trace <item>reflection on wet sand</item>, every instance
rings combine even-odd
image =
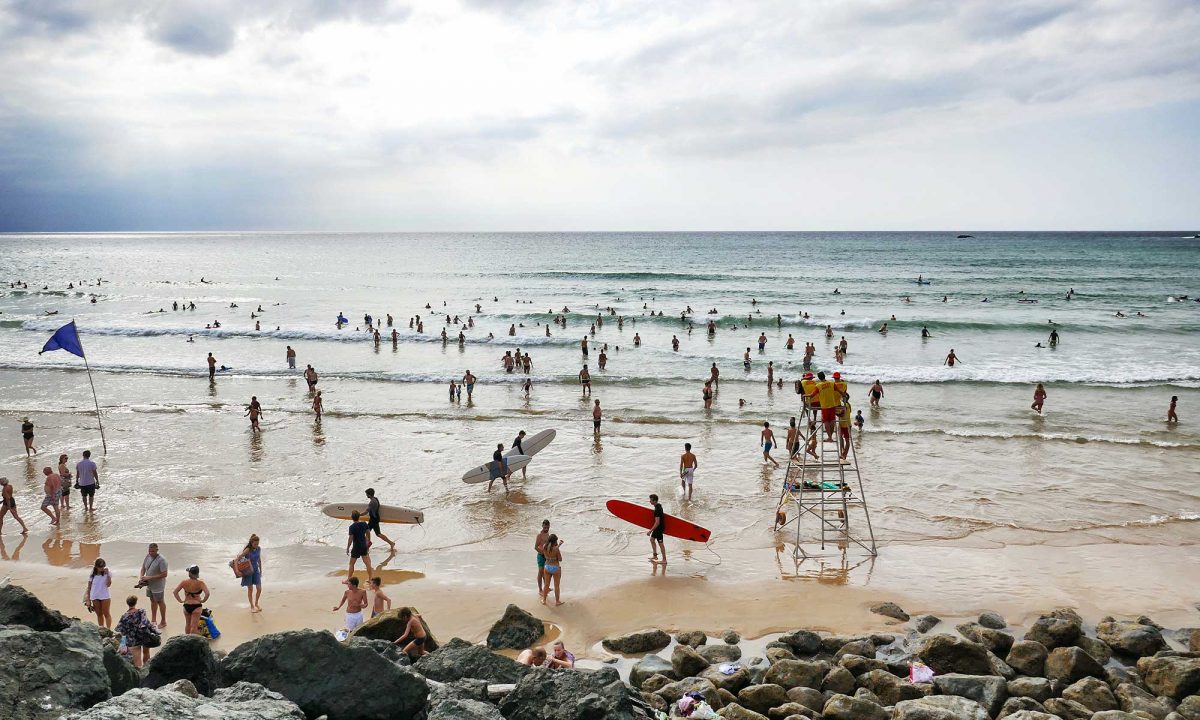
[[[49,564],[55,566],[74,568],[90,568],[100,556],[101,544],[78,542],[62,537],[59,533],[55,533],[48,537],[42,544],[42,549]]]
[[[28,539],[28,535],[21,535],[19,540],[14,549],[10,553],[2,537],[0,537],[0,559],[7,561],[20,561],[20,554]]]

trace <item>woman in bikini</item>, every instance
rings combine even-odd
[[[188,577],[179,583],[173,592],[174,598],[182,604],[185,615],[185,634],[198,634],[198,627],[200,615],[205,603],[210,598],[210,592],[206,583],[199,578],[200,570],[198,566],[194,565],[187,568]],[[184,597],[179,596],[182,590]]]
[[[544,570],[545,575],[541,603],[546,605],[551,586],[551,579],[553,582],[553,589],[557,605],[562,605],[560,598],[561,565],[562,561],[561,542],[556,534],[551,534],[548,539],[543,549],[546,560]]]

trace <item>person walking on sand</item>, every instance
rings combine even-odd
[[[13,489],[6,477],[0,477],[0,535],[3,531],[3,527],[4,517],[9,514],[19,523],[22,529],[21,534],[26,535],[29,533],[27,527],[17,512]]]
[[[550,534],[542,552],[546,558],[544,571],[545,573],[541,601],[543,605],[546,605],[552,582],[555,598],[555,607],[563,604],[560,598],[560,588],[562,556],[561,547],[562,543],[556,534]]]
[[[209,352],[206,359],[208,367],[208,375],[211,382],[215,380],[215,374],[217,365],[217,361],[211,352]]]
[[[110,588],[112,583],[112,576],[103,558],[97,558],[90,573],[84,594],[84,603],[89,611],[96,614],[96,621],[99,626],[110,629],[112,625]]]
[[[371,579],[369,586],[372,592],[372,610],[371,617],[374,618],[383,612],[391,610],[392,602],[390,598],[382,589],[382,580],[377,576]]]
[[[303,374],[303,376],[306,380],[309,392],[314,392],[319,379],[317,373],[310,363],[308,364]]]
[[[296,369],[296,353],[294,349],[289,345],[286,348],[286,358],[289,369]]]
[[[594,434],[599,435],[602,419],[602,412],[599,400],[595,400],[592,412]]]
[[[331,611],[336,612],[345,606],[346,610],[345,617],[345,626],[347,631],[353,631],[364,623],[363,611],[368,603],[367,592],[361,588],[359,578],[351,576],[344,582],[346,588],[338,605],[333,607]]]
[[[1038,383],[1035,389],[1033,402],[1030,407],[1039,413],[1040,416],[1042,413],[1043,405],[1047,395],[1046,391],[1042,383]]]
[[[321,420],[323,413],[323,406],[322,391],[317,391],[314,396],[312,404],[312,408],[315,414],[317,420]]]
[[[70,510],[70,491],[73,478],[68,463],[68,454],[60,454],[58,462],[58,474],[61,480],[61,495],[60,510]]]
[[[360,521],[361,515],[358,511],[353,511],[351,515],[352,522],[348,529],[346,548],[346,554],[350,556],[348,568],[348,576],[353,576],[358,559],[362,559],[369,578],[373,577],[373,569],[371,560],[369,556],[370,540],[370,528],[368,523]]]
[[[91,460],[91,453],[89,449],[82,452],[82,458],[76,465],[75,478],[80,490],[81,500],[84,506],[85,512],[94,512],[94,499],[95,493],[99,486],[98,469],[95,462]]]
[[[250,403],[247,407],[246,412],[244,416],[250,417],[252,431],[259,432],[261,429],[259,422],[262,412],[261,405],[255,396],[252,396]]]
[[[465,386],[468,397],[468,401],[470,402],[472,398],[473,390],[477,377],[473,375],[469,369],[467,368],[461,382]]]
[[[649,500],[653,510],[653,524],[646,534],[650,539],[652,553],[651,562],[658,562],[660,551],[662,556],[662,564],[667,565],[667,557],[664,542],[664,529],[665,521],[663,509],[657,494],[649,494]]]
[[[698,462],[696,457],[692,452],[692,447],[691,443],[685,443],[684,448],[684,452],[680,458],[680,465],[679,469],[681,480],[681,489],[689,502],[692,498],[692,495],[695,471],[698,469]]]
[[[542,595],[543,589],[544,571],[546,560],[544,551],[546,543],[550,535],[550,521],[547,519],[542,521],[541,531],[535,536],[534,545],[538,570],[537,573],[537,581],[539,597]]]
[[[957,357],[953,348],[952,348],[944,361],[944,365],[946,365],[950,367],[954,367],[956,362],[959,362],[959,358]]]
[[[879,408],[879,401],[884,397],[884,389],[879,379],[877,379],[871,387],[868,392],[871,407],[875,408]]]
[[[136,587],[145,587],[151,611],[151,621],[156,623],[160,629],[167,627],[167,621],[165,603],[165,587],[168,574],[168,562],[159,552],[159,547],[157,543],[149,543],[147,554],[143,560]]]
[[[367,488],[364,493],[368,499],[367,507],[368,517],[368,525],[369,529],[378,538],[389,544],[390,548],[394,550],[395,544],[389,537],[382,533],[380,525],[381,521],[380,514],[380,501],[375,495],[375,490],[372,488]]]
[[[43,467],[43,474],[45,478],[44,485],[44,498],[40,509],[49,517],[51,526],[57,526],[60,520],[59,507],[61,500],[61,490],[62,482],[60,477],[49,467]]]
[[[37,454],[37,448],[33,445],[34,437],[34,424],[30,421],[29,417],[22,417],[21,430],[25,449],[28,457],[33,454]]]
[[[578,375],[584,396],[591,394],[591,380],[590,373],[586,364],[582,368]]]
[[[776,440],[770,427],[769,422],[764,422],[762,431],[760,435],[760,441],[763,451],[764,465],[770,463],[779,468],[779,464],[770,454],[771,449],[776,445]]]
[[[402,607],[398,614],[399,619],[406,624],[403,634],[395,640],[394,644],[402,647],[402,652],[410,656],[415,651],[419,657],[429,653],[425,646],[428,638],[420,615],[414,612],[408,607]]]
[[[250,568],[241,574],[240,586],[246,588],[248,602],[251,613],[257,613],[262,611],[260,603],[262,584],[263,564],[259,536],[252,533],[247,542],[234,559],[234,566],[245,568],[248,562]]]
[[[181,604],[185,615],[185,635],[200,634],[198,629],[200,622],[201,612],[210,595],[210,591],[206,583],[200,579],[200,569],[198,565],[191,565],[186,570],[188,576],[177,585],[173,592],[174,599]]]
[[[1167,422],[1178,423],[1178,417],[1176,412],[1176,408],[1178,399],[1177,396],[1172,396],[1169,404],[1167,416]]]

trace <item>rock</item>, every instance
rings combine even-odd
[[[400,608],[385,611],[367,621],[352,632],[351,636],[392,642],[404,634],[407,622],[399,619]],[[420,621],[426,633],[427,637],[424,647],[427,652],[431,653],[441,647],[423,616]],[[416,608],[410,608],[414,613],[419,614]]]
[[[934,677],[933,684],[940,694],[968,698],[980,704],[990,716],[996,715],[1008,698],[1007,682],[1001,677],[982,675],[966,675],[953,673]]]
[[[529,669],[511,659],[493,653],[482,646],[473,644],[458,638],[454,638],[437,650],[420,658],[414,667],[421,674],[431,679],[443,682],[448,682],[464,678],[477,678],[486,680],[492,683],[516,683]]]
[[[991,672],[991,674],[1002,677],[1006,680],[1014,679],[1018,674],[1014,669],[998,656],[990,651],[988,651],[987,655]]]
[[[895,603],[889,601],[875,604],[870,607],[870,612],[897,620],[903,622],[907,622],[910,618],[909,614],[904,611],[900,606]]]
[[[820,651],[821,647],[821,636],[814,632],[808,630],[798,629],[779,637],[779,641],[789,646],[793,651],[799,655],[813,655]]]
[[[867,688],[861,687],[854,692],[854,698],[867,701],[877,705],[883,705],[883,704],[879,697]]]
[[[806,687],[797,687],[788,690],[786,694],[790,703],[796,703],[820,713],[826,702],[826,698],[825,694],[815,689]],[[832,693],[835,694],[845,694],[843,693]]]
[[[766,715],[773,720],[785,720],[791,716],[810,717],[817,714],[815,711],[808,707],[794,702],[787,702],[770,710]]]
[[[1144,690],[1145,686],[1135,668],[1125,666],[1119,664],[1113,663],[1105,666],[1105,679],[1114,690],[1120,685],[1126,683],[1130,683]]]
[[[952,696],[931,695],[931,696],[914,700],[907,700],[897,704],[892,713],[892,720],[988,720],[988,714],[981,705],[967,698]]]
[[[1096,713],[1091,716],[1092,720],[1145,720],[1145,718],[1118,710],[1110,710],[1106,711],[1101,711]]]
[[[875,645],[871,640],[854,640],[843,645],[835,652],[835,659],[850,655],[859,656],[873,659],[876,655]]]
[[[736,661],[740,659],[742,655],[742,651],[738,646],[721,644],[719,645],[706,645],[696,648],[696,652],[710,664],[717,664]]]
[[[821,662],[814,662],[799,660],[780,660],[771,666],[764,675],[764,682],[780,685],[786,690],[796,687],[820,688],[822,682],[829,670],[828,664]]]
[[[989,629],[1001,630],[1007,627],[1006,621],[999,613],[992,611],[986,611],[978,617],[978,624]]]
[[[920,698],[930,694],[930,687],[926,684],[917,685],[901,679],[885,670],[873,670],[858,678],[859,685],[873,692],[883,705],[890,706],[904,700]]]
[[[488,681],[475,678],[464,678],[459,680],[441,684],[437,687],[431,689],[426,703],[430,708],[450,700],[472,700],[484,702],[489,701],[488,689]]]
[[[846,636],[840,635],[832,635],[821,638],[821,651],[827,653],[832,654],[848,643],[858,641],[871,641],[871,635]]]
[[[1155,656],[1138,659],[1137,668],[1149,689],[1159,695],[1164,695],[1180,702],[1184,697],[1200,692],[1200,657]]]
[[[1007,654],[1015,642],[1013,636],[1002,631],[988,628],[976,623],[963,623],[956,626],[956,630],[964,637],[983,646],[992,652],[1001,655]]]
[[[661,674],[656,674],[642,681],[640,688],[644,693],[654,693],[673,682],[673,679]]]
[[[923,634],[926,633],[941,622],[941,619],[931,614],[926,614],[917,617],[915,621],[915,627],[918,632]]]
[[[1081,648],[1095,659],[1102,665],[1108,662],[1113,656],[1113,652],[1112,648],[1102,641],[1084,635],[1077,640],[1076,646]]]
[[[48,608],[32,593],[20,586],[9,584],[0,587],[0,625],[21,625],[36,631],[59,632],[65,629],[71,624],[70,620],[60,613]]]
[[[732,703],[727,705],[720,710],[718,714],[727,720],[768,720],[766,716],[744,707],[736,703]]]
[[[1131,683],[1126,682],[1117,685],[1114,694],[1120,709],[1125,712],[1141,714],[1157,720],[1163,720],[1171,711],[1169,707],[1159,701],[1155,696]]]
[[[1024,635],[1024,639],[1039,642],[1048,650],[1073,645],[1078,639],[1082,633],[1082,622],[1077,615],[1062,612],[1061,616],[1053,614],[1041,616]]]
[[[677,702],[683,695],[693,691],[700,692],[704,697],[707,703],[715,709],[719,708],[723,705],[716,687],[710,681],[698,678],[686,678],[665,686],[655,693],[661,697],[669,703]]]
[[[669,707],[666,701],[658,695],[647,692],[642,692],[641,695],[642,700],[652,709],[656,711],[659,711],[665,714],[669,711]]]
[[[648,629],[612,638],[607,638],[602,641],[603,647],[609,651],[627,654],[634,654],[655,652],[670,645],[671,637],[660,629]]]
[[[209,696],[221,685],[221,667],[214,655],[208,640],[197,635],[178,635],[167,640],[151,658],[146,675],[142,683],[144,687],[152,689],[158,688],[178,680],[188,680],[202,695]]]
[[[1044,703],[1045,710],[1052,715],[1056,715],[1064,720],[1087,720],[1091,717],[1092,711],[1077,702],[1060,698],[1051,698]]]
[[[923,662],[933,669],[937,674],[956,673],[979,675],[990,673],[990,668],[986,649],[979,644],[947,634],[936,634],[925,638],[916,653]]]
[[[741,635],[734,630],[730,629],[724,632],[721,639],[727,644],[737,644],[741,642]]]
[[[1062,691],[1062,697],[1079,703],[1090,709],[1094,713],[1118,708],[1118,702],[1106,682],[1093,677],[1086,677],[1072,684]]]
[[[1200,720],[1200,695],[1191,695],[1180,702],[1176,710],[1177,714],[1181,715],[1186,720]]]
[[[775,684],[767,683],[765,684],[751,685],[742,689],[737,693],[738,703],[744,707],[758,713],[767,714],[770,709],[788,702],[788,697],[784,688]]]
[[[1036,677],[1021,677],[1008,681],[1006,685],[1009,696],[1030,698],[1040,703],[1050,698],[1053,694],[1049,681],[1044,678]]]
[[[72,720],[210,720],[218,718],[222,720],[305,720],[305,715],[296,704],[275,693],[265,692],[256,696],[243,689],[237,695],[222,697],[219,692],[211,699],[201,695],[169,690],[168,686],[158,690],[139,688],[96,705],[89,710],[66,716]]]
[[[1065,685],[1073,683],[1087,676],[1104,677],[1103,667],[1094,658],[1077,646],[1055,648],[1049,652],[1045,665],[1046,677],[1052,681],[1057,681]]]
[[[1014,642],[1006,657],[1006,663],[1020,673],[1031,676],[1045,676],[1045,664],[1048,654],[1047,648],[1039,642],[1028,640]]]
[[[888,720],[889,714],[879,705],[842,694],[836,694],[828,699],[822,710],[822,714],[825,720]]]
[[[835,694],[844,694],[849,695],[853,693],[856,685],[855,677],[852,672],[844,667],[839,666],[831,669],[824,679],[821,684],[821,690],[827,692]],[[820,706],[813,709],[819,710]]]
[[[504,720],[504,717],[496,706],[489,703],[473,700],[451,699],[431,706],[425,720]]]
[[[40,632],[20,627],[0,628],[0,714],[12,720],[46,720],[59,717],[66,710],[88,708],[111,697],[110,679],[104,663],[104,650],[94,625],[71,625],[60,632]]]
[[[499,710],[507,720],[580,720],[588,718],[623,720],[642,716],[635,709],[635,694],[622,682],[616,668],[607,667],[597,670],[562,670],[534,669],[521,678],[511,692],[500,702]]]
[[[772,663],[782,659],[797,660],[797,656],[786,646],[780,644],[766,649],[766,655],[768,660]]]
[[[735,694],[744,688],[753,684],[751,671],[744,667],[740,668],[732,674],[726,675],[715,666],[709,666],[698,674],[698,677],[711,681],[719,689],[723,689]]]
[[[737,702],[737,698],[736,695],[728,690],[722,688],[718,688],[718,693],[723,707]]]
[[[887,662],[873,658],[864,657],[857,655],[848,654],[840,657],[838,661],[838,665],[844,668],[856,677],[872,670],[880,669],[885,670],[889,668]]]
[[[677,644],[688,645],[694,648],[707,644],[707,636],[703,631],[695,630],[689,631],[681,631],[674,636],[674,639]]]
[[[245,703],[264,700],[281,701],[290,702],[282,695],[255,683],[243,682],[238,682],[230,686],[217,689],[211,698],[216,701],[230,703]],[[175,687],[177,683],[162,688],[162,690]]]
[[[516,605],[509,604],[501,618],[494,623],[488,633],[486,644],[489,649],[510,649],[523,650],[535,644],[543,636],[545,629],[544,622]]]
[[[1010,697],[1004,704],[996,717],[999,720],[1020,711],[1026,711],[1044,713],[1044,709],[1041,703],[1029,697]]]
[[[1005,720],[1063,720],[1057,716],[1038,711],[1020,710],[1005,717]]]
[[[342,645],[327,631],[301,630],[265,635],[239,645],[224,658],[220,666],[225,683],[244,681],[257,683],[293,701],[310,717],[329,715],[332,720],[354,720],[390,716],[412,716],[423,709],[429,690],[423,679],[366,648]],[[363,692],[362,678],[370,678],[370,692]],[[454,680],[456,676],[435,679]]]
[[[671,665],[678,677],[692,677],[697,676],[711,664],[694,649],[687,645],[676,645],[672,650]]]
[[[764,657],[753,656],[748,658],[743,658],[739,663],[750,672],[752,680],[751,684],[761,683],[766,671],[772,665]]]
[[[634,664],[630,669],[629,678],[630,684],[635,687],[641,687],[644,681],[655,674],[660,674],[676,680],[680,677],[675,672],[672,662],[654,654],[648,654]]]
[[[392,662],[402,666],[412,666],[412,659],[403,652],[401,648],[390,641],[375,639],[370,639],[358,636],[352,636],[347,639],[346,644],[352,647],[364,647]]]
[[[103,664],[109,679],[110,692],[114,697],[142,685],[142,676],[140,671],[132,665],[131,661],[119,655],[117,648],[106,641],[103,645]]]
[[[1200,628],[1195,628],[1190,631],[1187,643],[1190,651],[1195,652],[1200,652]]]
[[[1166,649],[1167,645],[1159,629],[1151,625],[1125,621],[1112,621],[1099,623],[1096,628],[1097,637],[1118,653],[1130,657],[1142,657],[1152,655],[1161,650]]]

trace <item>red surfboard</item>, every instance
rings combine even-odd
[[[606,502],[607,509],[616,517],[649,530],[654,524],[653,508],[616,499],[612,499]],[[708,542],[710,535],[709,530],[682,519],[664,513],[663,518],[663,531],[664,535],[697,542]]]

